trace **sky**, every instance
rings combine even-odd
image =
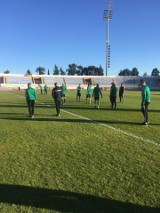
[[[97,67],[101,65],[105,73],[106,61],[106,22],[103,18],[104,10],[106,6],[106,0],[0,0],[0,73],[4,73],[4,71],[9,70],[11,74],[25,74],[28,69],[34,74],[37,67],[41,66],[53,73],[54,64],[65,71],[68,67],[68,65],[74,63],[86,67],[93,65]],[[136,66],[141,76],[146,72],[149,76],[154,68],[160,69],[160,0],[112,0],[113,16],[109,26],[109,32],[111,51],[110,67],[108,71],[108,76],[115,76],[122,70],[126,68],[130,70]]]

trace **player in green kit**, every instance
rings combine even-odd
[[[32,118],[34,118],[34,110],[36,97],[36,93],[35,89],[31,87],[31,83],[28,83],[28,87],[25,92],[26,101],[28,106],[29,116]]]
[[[55,86],[52,91],[52,96],[54,100],[56,108],[57,116],[60,116],[60,111],[62,99],[62,93],[61,89],[58,85],[57,83],[54,84]]]
[[[88,103],[88,98],[89,100],[90,105],[91,104],[91,100],[92,90],[91,86],[88,84],[86,94],[86,103]]]
[[[48,88],[46,84],[44,86],[44,94],[47,94]]]
[[[116,103],[117,92],[117,88],[114,82],[112,82],[112,85],[110,89],[110,97],[111,105],[112,109],[116,109],[117,104]]]
[[[143,79],[141,79],[140,81],[140,85],[142,86],[141,96],[142,95],[141,107],[141,111],[143,115],[144,119],[144,122],[142,124],[146,126],[148,125],[148,107],[150,103],[150,88],[146,85],[146,81]]]
[[[67,88],[63,83],[61,87],[62,95],[62,105],[66,104],[66,96]]]
[[[101,90],[99,86],[99,84],[97,84],[95,88],[94,86],[93,95],[92,95],[94,98],[95,108],[98,108],[99,110],[100,102],[100,96],[102,99],[102,94]]]
[[[78,85],[77,90],[76,101],[79,101],[80,103],[80,100],[82,89],[79,83],[79,87]]]
[[[38,85],[40,86],[40,91],[42,95],[43,93],[43,89],[42,85]]]

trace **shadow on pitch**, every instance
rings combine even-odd
[[[11,104],[13,105],[0,105],[0,107],[5,108],[18,108],[16,109],[21,108],[27,108],[27,105],[26,104],[22,105],[14,104],[16,105]],[[37,103],[35,107],[38,108],[54,108],[54,107],[53,103],[52,105],[38,104],[37,106]]]
[[[52,116],[49,118],[40,118],[36,117],[36,114],[35,116],[32,120],[30,117],[10,117],[2,118],[0,119],[9,120],[16,120],[23,121],[40,122],[44,121],[53,122],[62,122],[67,123],[65,122],[72,123],[84,123],[84,124],[88,123],[106,125],[118,124],[125,125],[135,125],[133,126],[141,125],[141,123],[139,122],[122,121],[106,120],[107,121],[103,120],[94,120],[78,119],[66,119],[59,117],[55,116],[57,115]],[[153,125],[160,125],[160,124],[150,124]]]
[[[95,110],[94,106],[91,106],[89,105],[85,107],[77,106],[62,106],[62,109],[71,109],[84,110],[88,110],[99,111],[103,111],[107,112],[108,111],[112,111],[117,112],[115,111],[130,112],[139,112],[142,110],[139,108],[135,109],[129,108],[118,108],[118,107],[115,109],[111,109],[111,107],[101,107],[98,109],[96,108]],[[160,112],[160,110],[158,109],[149,109],[149,112]]]
[[[85,108],[84,106],[77,105],[79,106],[67,105],[62,105],[62,107],[61,108],[65,110],[69,109],[74,110],[74,109],[81,110],[87,110],[91,111],[89,110],[96,111],[106,111],[104,112],[110,111],[114,111],[116,114],[116,110],[118,112],[122,111],[120,112],[140,112],[141,109],[139,108],[135,109],[129,108],[119,108],[117,107],[116,109],[112,110],[111,107],[100,107],[99,109],[95,109],[93,105],[86,104]],[[5,108],[3,107],[8,108],[27,108],[27,104],[4,104],[2,105],[1,103],[0,107]],[[54,103],[49,102],[47,105],[47,103],[43,104],[40,104],[36,103],[35,108],[35,109],[38,108],[55,108],[55,107]],[[149,109],[149,112],[160,112],[160,110],[158,109]]]
[[[144,207],[126,202],[117,201],[117,200],[108,199],[90,195],[72,192],[59,190],[55,190],[40,188],[18,185],[0,184],[0,202],[3,203],[26,206],[37,208],[41,208],[61,212],[67,212],[80,213],[84,212],[89,213],[87,212],[98,213],[115,212],[119,213],[123,212],[124,213],[130,212],[134,213],[139,213],[143,212],[148,213],[158,213],[160,210],[160,208]]]

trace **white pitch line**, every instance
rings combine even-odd
[[[143,138],[144,137],[137,136],[131,133],[125,131],[118,128],[116,128],[107,124],[106,124],[99,122],[93,120],[83,116],[81,116],[77,114],[72,113],[62,109],[61,110],[71,115],[81,118],[85,120],[88,120],[92,122],[93,123],[98,124],[102,126],[107,127],[109,129],[113,130],[122,134],[124,134],[128,136],[132,136],[130,137],[138,139],[140,140],[144,142],[145,142],[158,146],[160,146],[160,144],[157,142]]]
[[[120,133],[131,137],[142,141],[145,142],[158,146],[160,146],[160,144],[158,142],[147,139],[144,138],[133,134],[115,127],[111,126],[110,125],[95,121],[89,118],[73,113],[69,112],[65,110],[61,109],[61,111],[64,111],[66,113],[76,117],[81,118],[85,120],[91,121],[93,123],[98,124],[102,126],[107,127],[107,128]],[[45,105],[45,103],[38,101],[35,102],[39,102],[41,104]],[[52,105],[51,105],[47,105],[45,106],[52,107]],[[24,96],[17,95],[17,96],[22,97]]]

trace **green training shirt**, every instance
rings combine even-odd
[[[102,98],[102,93],[100,88],[99,87],[95,87],[93,91],[93,95],[95,98],[99,98],[101,96]]]
[[[62,94],[65,95],[66,95],[67,90],[66,86],[62,85],[64,86],[61,86]]]
[[[25,93],[26,99],[27,100],[36,100],[36,92],[34,88],[30,87],[28,88],[27,88]]]
[[[150,103],[150,88],[146,85],[145,84],[142,88],[142,94],[141,92],[142,98],[142,104],[145,103]]]
[[[81,94],[81,91],[82,89],[79,85],[77,88],[77,93],[80,94]]]
[[[87,88],[87,94],[91,95],[92,93],[92,89],[89,85]]]
[[[112,86],[110,92],[110,96],[115,97],[117,96],[117,90],[116,86]]]
[[[46,84],[44,87],[44,90],[47,90],[48,88]]]

